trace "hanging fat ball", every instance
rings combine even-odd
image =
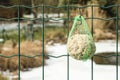
[[[86,60],[90,58],[94,55],[96,49],[94,41],[92,35],[86,22],[82,16],[76,16],[74,20],[73,25],[70,31],[67,43],[67,51],[71,57],[72,57],[78,60]]]
[[[95,47],[94,43],[91,43],[91,41],[88,35],[84,34],[76,34],[72,36],[71,36],[67,44],[67,49],[71,57],[72,57],[79,60],[81,59],[82,60],[87,60],[87,59],[92,57],[95,51]]]

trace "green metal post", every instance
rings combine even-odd
[[[42,9],[42,80],[44,80],[44,20],[45,22],[44,17],[44,0],[43,0]]]
[[[20,80],[20,4],[18,4],[18,80]],[[18,3],[20,3],[20,0],[18,0]]]
[[[69,3],[68,1],[67,10],[67,37],[69,33]],[[69,53],[67,53],[67,80],[69,80]]]
[[[93,5],[91,5],[91,14],[92,12],[91,17],[92,17],[91,24],[92,34],[93,36],[93,25],[94,27],[93,22],[93,12],[94,14],[93,9]],[[93,80],[93,56],[91,59],[91,80]]]
[[[118,22],[119,18],[118,9],[118,5],[116,5],[116,80],[118,80]]]

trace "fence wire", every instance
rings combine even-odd
[[[42,56],[43,60],[42,58],[42,80],[44,80],[44,56],[46,56],[54,58],[67,57],[67,80],[69,80],[69,54],[65,55],[53,56],[55,55],[44,54],[45,49],[44,51],[45,46],[44,41],[44,35],[45,31],[44,30],[45,24],[45,20],[53,20],[57,21],[55,19],[51,18],[45,18],[44,16],[45,12],[45,8],[60,9],[60,8],[62,9],[66,9],[67,17],[68,18],[61,18],[57,20],[66,20],[67,22],[66,28],[67,27],[69,26],[69,20],[74,18],[70,18],[70,8],[76,8],[83,9],[89,7],[91,7],[91,11],[92,11],[91,17],[88,17],[84,19],[89,19],[91,20],[92,32],[93,34],[93,30],[94,28],[93,23],[95,19],[98,20],[103,20],[107,21],[112,20],[116,20],[116,54],[113,54],[108,56],[94,55],[96,56],[105,58],[109,58],[113,56],[116,56],[116,80],[119,80],[118,75],[118,58],[120,55],[119,53],[118,55],[118,34],[119,36],[118,31],[118,22],[120,18],[119,17],[118,9],[120,6],[120,5],[111,5],[106,7],[97,5],[93,5],[77,6],[70,5],[68,4],[69,5],[57,6],[43,5],[45,4],[41,5],[38,5],[33,7],[24,5],[20,5],[6,6],[0,5],[0,8],[6,8],[4,9],[9,8],[7,9],[12,8],[17,8],[18,12],[18,16],[13,18],[4,18],[0,17],[0,20],[7,21],[13,20],[17,20],[18,22],[18,54],[15,54],[8,56],[1,54],[0,53],[0,57],[9,58],[16,57],[17,55],[18,59],[18,64],[19,62],[18,71],[19,69],[18,76],[19,76],[18,80],[20,80],[20,57],[34,58],[37,57]],[[25,21],[29,20],[34,21],[32,20],[37,20],[42,21],[42,27],[43,25],[42,30],[42,53],[41,55],[37,55],[31,56],[21,54],[20,49],[20,25],[21,27],[20,22],[20,20],[25,20]],[[115,17],[107,18],[108,19],[104,18],[100,18],[94,17],[94,15],[93,8],[96,7],[101,7],[105,9],[113,7],[117,8],[116,9],[116,15]],[[35,8],[41,8],[42,10],[42,18],[21,18],[20,15],[20,9],[22,8],[26,8],[30,9]],[[94,70],[93,59],[92,57],[91,66],[91,80],[94,80]],[[69,31],[67,28],[67,36],[69,32]]]

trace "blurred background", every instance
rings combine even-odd
[[[78,73],[77,71],[82,72],[78,67],[82,68],[81,67],[81,64],[83,69],[87,67],[88,67],[86,72],[89,74],[88,80],[90,79],[91,67],[91,60],[87,62],[76,61],[66,56],[59,57],[61,55],[67,55],[66,48],[67,38],[70,30],[72,26],[74,17],[78,15],[83,15],[86,20],[93,36],[94,40],[96,44],[96,52],[94,57],[93,55],[93,61],[95,66],[96,74],[98,74],[95,78],[98,80],[98,75],[101,75],[99,71],[108,70],[107,72],[111,71],[111,80],[115,79],[117,74],[115,70],[115,69],[119,68],[115,66],[120,64],[120,60],[117,64],[116,53],[120,54],[120,48],[119,44],[120,36],[120,23],[119,19],[120,11],[120,7],[115,6],[120,4],[120,0],[18,0],[0,0],[0,71],[1,75],[0,76],[0,80],[17,80],[18,78],[17,73],[18,75],[18,68],[20,68],[21,72],[21,80],[39,80],[43,79],[42,76],[43,75],[45,76],[48,75],[52,77],[46,77],[47,80],[58,80],[59,75],[56,78],[49,74],[51,74],[55,75],[56,70],[61,66],[63,69],[59,72],[57,73],[61,74],[65,71],[61,72],[63,70],[67,71],[71,70],[72,72],[70,74],[71,76],[75,71],[75,73],[83,75],[82,73]],[[20,48],[20,54],[22,55],[29,56],[33,56],[38,55],[37,57],[29,58],[25,57],[21,57],[20,60],[20,66],[18,65],[19,63],[17,55],[18,55],[19,51]],[[71,77],[71,80],[76,79],[74,78],[79,79],[79,75],[73,75],[73,77]],[[64,72],[66,73],[63,77],[62,75],[62,80],[66,80],[68,72]],[[9,56],[13,55],[15,57],[8,58],[2,57],[2,55]],[[46,71],[45,72],[46,74],[42,74],[42,67],[45,67]],[[37,73],[36,70],[34,71],[34,67],[40,70],[37,70],[40,73]],[[58,58],[53,58],[48,55],[51,55],[55,57],[57,56]],[[107,79],[108,75],[102,75]],[[70,69],[68,66],[68,64],[72,66]],[[33,75],[29,79],[29,74]],[[103,65],[105,67],[97,66],[99,65]],[[35,72],[35,74],[40,74],[36,76],[35,77],[34,73]],[[40,56],[45,53],[45,56]],[[32,69],[33,71],[33,72],[29,73]],[[58,66],[55,67],[54,63]],[[65,64],[67,65],[63,67],[64,63]],[[118,55],[118,61],[120,59]],[[109,68],[108,66],[106,67],[105,65],[109,65]],[[102,79],[101,76],[99,79]],[[78,69],[76,70],[74,71],[74,69]],[[53,73],[49,72],[53,71]],[[57,68],[54,70],[52,69]],[[60,64],[57,63],[60,62]],[[98,57],[101,56],[103,57]]]

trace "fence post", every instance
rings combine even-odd
[[[93,37],[93,12],[94,14],[93,9],[93,5],[91,5],[91,14],[92,12],[91,16],[92,18],[91,23],[92,35]],[[91,59],[91,80],[93,80],[93,56]]]
[[[116,4],[116,80],[118,80],[118,55],[119,57],[118,52],[118,23],[119,17],[118,10],[119,6],[120,5]]]
[[[44,17],[44,6],[45,8],[44,4],[44,0],[43,0],[42,9],[42,80],[44,80],[44,20],[45,22]]]
[[[69,6],[69,2],[67,6],[66,5],[67,9],[67,37],[69,33],[69,8],[70,10]],[[67,80],[69,80],[69,53],[67,53]]]
[[[18,22],[18,80],[20,80],[20,65],[21,67],[20,62],[20,5],[19,3],[17,7],[18,9],[18,20],[17,18]],[[18,0],[18,4],[20,1],[21,0]]]

